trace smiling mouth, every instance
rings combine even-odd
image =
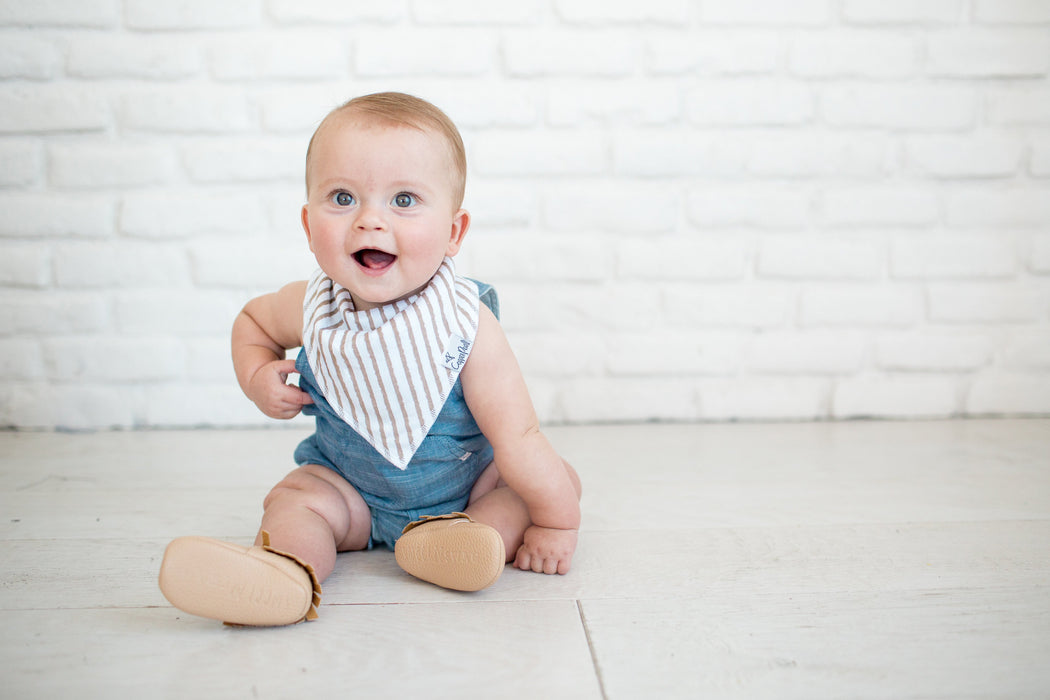
[[[370,270],[382,270],[393,264],[397,257],[396,255],[375,249],[363,249],[354,253],[353,257],[358,264],[363,267]]]

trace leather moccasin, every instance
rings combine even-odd
[[[477,591],[492,585],[502,573],[506,559],[503,538],[494,528],[474,521],[462,512],[439,516],[428,516],[405,527],[402,535],[395,544],[395,558],[402,569],[415,577],[445,588],[462,591]]]
[[[247,547],[204,537],[183,537],[173,540],[166,549],[159,576],[160,589],[170,603],[184,612],[225,622],[232,625],[259,626],[278,626],[316,619],[321,589],[312,568],[291,555],[271,548],[268,533],[262,532],[263,545]]]

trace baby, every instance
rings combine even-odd
[[[462,208],[467,160],[459,132],[443,111],[423,100],[395,92],[358,97],[329,113],[313,135],[306,158],[307,203],[301,209],[302,226],[319,267],[312,277],[247,302],[232,330],[233,365],[244,393],[269,417],[288,419],[302,412],[316,416],[316,432],[296,448],[296,468],[269,492],[254,548],[201,537],[179,537],[168,546],[160,572],[160,588],[171,603],[186,612],[239,625],[282,625],[315,618],[321,582],[333,571],[337,553],[385,545],[394,549],[397,562],[407,573],[443,587],[474,592],[496,582],[507,561],[524,570],[561,575],[569,570],[580,522],[580,479],[541,433],[522,375],[499,323],[495,294],[490,286],[456,275],[453,261],[469,228],[470,214]],[[285,359],[285,350],[302,346],[296,361]],[[292,372],[301,375],[298,389],[285,381]]]

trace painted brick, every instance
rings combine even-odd
[[[718,30],[694,30],[687,33],[675,32],[660,33],[647,42],[646,51],[649,69],[658,75],[679,74],[724,75],[771,74],[779,69],[784,41],[782,34],[773,31],[730,29],[723,28]]]
[[[858,136],[820,131],[812,133],[778,133],[750,136],[752,146],[747,163],[747,171],[757,175],[771,177],[879,177],[890,171],[897,147],[894,140],[885,135],[873,134]]]
[[[227,88],[219,89],[190,87],[180,85],[161,90],[155,88],[127,93],[118,108],[120,123],[126,128],[148,132],[218,133],[222,134],[247,130],[254,125],[254,116],[249,110],[246,96],[238,90]]]
[[[99,332],[110,329],[112,316],[108,300],[103,293],[92,294],[43,291],[31,293],[26,291],[6,292],[0,297],[0,334],[21,334],[45,336],[58,334]]]
[[[829,124],[838,127],[870,127],[894,129],[931,130],[960,130],[969,128],[977,121],[977,92],[970,87],[949,85],[888,85],[868,84],[864,85],[827,86],[821,90],[820,111]]]
[[[533,127],[541,122],[541,109],[547,90],[532,85],[511,85],[498,79],[481,83],[470,81],[468,85],[457,82],[444,84],[430,95],[426,90],[418,92],[441,107],[464,133],[476,128],[507,127]]]
[[[479,174],[486,175],[518,176],[525,175],[591,175],[600,173],[606,168],[607,158],[605,139],[600,134],[581,131],[551,131],[547,132],[494,133],[480,135],[472,144],[472,160]]]
[[[797,228],[805,225],[810,219],[812,195],[808,190],[789,187],[754,186],[748,187],[701,187],[690,193],[687,202],[687,213],[689,221],[699,227],[705,228],[725,226],[755,226],[773,228]]]
[[[278,91],[257,96],[254,101],[259,107],[262,125],[267,132],[304,134],[306,139],[311,135],[326,114],[355,95],[335,92],[330,86],[318,87],[313,85],[289,83]]]
[[[1050,415],[1050,379],[1044,374],[1026,373],[1003,373],[993,372],[986,375],[978,377],[971,386],[966,399],[966,412],[970,415]]]
[[[601,358],[606,354],[605,341],[594,333],[566,331],[554,333],[515,333],[510,338],[515,355],[527,379],[537,376],[567,378],[594,375],[602,368]]]
[[[181,246],[122,240],[118,242],[71,244],[56,246],[53,265],[55,282],[59,287],[68,288],[119,289],[124,288],[170,286],[184,286],[189,280],[187,257]]]
[[[1035,23],[1050,23],[1050,4],[1037,0],[976,0],[973,12],[975,19],[983,22],[994,23],[1016,23],[1020,24]]]
[[[109,35],[101,35],[90,38],[78,38],[71,42],[68,49],[67,74],[80,78],[93,79],[130,78],[159,80],[163,81],[188,78],[202,73],[204,64],[198,42],[139,35],[116,37]]]
[[[996,234],[950,234],[927,236],[913,236],[897,238],[892,241],[890,251],[890,270],[893,277],[929,279],[942,278],[1012,277],[1017,269],[1016,244],[1012,235]]]
[[[0,139],[0,186],[14,186],[31,185],[39,182],[44,171],[44,163],[43,150],[39,141],[15,139]]]
[[[551,230],[573,233],[577,232],[600,231],[655,234],[673,231],[679,223],[681,204],[678,193],[665,187],[646,184],[633,185],[618,182],[590,186],[574,184],[551,189],[543,195],[540,207],[542,223]],[[624,203],[646,201],[646,207],[631,206]]]
[[[181,379],[185,374],[186,354],[182,343],[172,338],[102,338],[90,336],[50,338],[44,341],[42,356],[49,379],[59,382],[114,382],[119,383]]]
[[[210,337],[198,337],[185,339],[187,373],[186,378],[190,383],[237,384],[231,357],[231,345],[229,333]]]
[[[1029,270],[1038,274],[1050,274],[1050,233],[1046,234],[1034,234],[1031,239],[1028,266]]]
[[[339,39],[320,37],[314,34],[293,34],[288,31],[279,34],[253,35],[247,38],[232,40],[227,38],[212,45],[209,55],[212,72],[219,80],[257,80],[264,79],[310,81],[317,81],[342,77],[347,74],[350,64],[348,42]]]
[[[0,285],[16,287],[42,288],[48,286],[51,280],[51,260],[50,251],[37,246],[23,245],[10,246],[5,244],[0,260]]]
[[[468,181],[464,204],[472,215],[472,228],[477,231],[499,227],[519,227],[531,224],[537,217],[537,207],[538,197],[532,184],[520,183],[493,182],[476,178]],[[472,234],[468,241],[474,239],[478,234]]]
[[[1031,85],[1021,88],[990,89],[987,101],[987,118],[991,124],[1021,125],[1041,125],[1050,124],[1050,90]]]
[[[797,25],[820,25],[829,22],[832,16],[831,3],[827,0],[796,0],[790,3],[784,3],[777,0],[715,0],[701,4],[701,21],[718,24]]]
[[[838,30],[800,34],[793,37],[788,55],[788,66],[793,74],[806,78],[857,77],[880,79],[909,77],[915,73],[918,65],[919,47],[914,38],[907,35],[888,34],[884,32],[863,32]]]
[[[1022,330],[1014,332],[1009,335],[1002,353],[1002,365],[1010,369],[1026,371],[1050,369],[1050,329]]]
[[[294,423],[267,418],[242,394],[235,383],[225,382],[214,384],[160,384],[145,386],[143,394],[141,419],[144,424],[164,427],[187,428],[211,425],[229,427],[259,425],[290,427]]]
[[[827,417],[830,389],[828,379],[764,377],[760,379],[727,379],[715,378],[699,380],[698,388],[700,408],[699,417],[704,420],[813,420]]]
[[[555,9],[559,17],[569,23],[601,24],[606,23],[626,23],[630,24],[649,23],[680,24],[688,22],[692,15],[691,3],[687,0],[652,0],[642,3],[619,0],[555,0]]]
[[[268,0],[267,9],[270,16],[281,24],[321,24],[327,27],[335,24],[382,23],[390,23],[407,17],[407,8],[404,2],[386,2],[378,3],[371,0]]]
[[[175,178],[179,167],[174,154],[167,146],[137,145],[108,142],[55,144],[48,149],[49,179],[52,185],[65,188],[116,188],[169,183]]]
[[[192,193],[175,192],[165,193],[144,192],[127,195],[123,201],[120,214],[120,231],[126,235],[148,238],[183,238],[213,234],[243,234],[264,229],[267,225],[262,199],[257,195],[249,193],[242,194]]]
[[[973,324],[1003,324],[1036,322],[1045,318],[1048,300],[1045,290],[1024,286],[1002,286],[991,283],[944,283],[931,286],[928,291],[928,311],[930,320],[935,322]]]
[[[977,227],[991,229],[1005,227],[1035,227],[1044,228],[1050,224],[1050,189],[1030,187],[1025,189],[1007,190],[971,189],[956,192],[947,197],[946,220],[949,225],[961,227]]]
[[[175,290],[137,290],[133,292],[119,292],[114,295],[115,322],[118,331],[128,336],[147,336],[164,335],[195,336],[229,332],[234,319],[248,299],[243,293]]]
[[[838,326],[872,326],[909,327],[921,321],[924,315],[924,299],[919,290],[911,287],[890,286],[880,287],[864,285],[823,285],[806,288],[802,293],[800,305],[800,322],[805,327]]]
[[[1029,77],[1045,75],[1050,67],[1050,40],[1045,31],[1019,30],[1014,31],[964,30],[952,30],[933,34],[928,38],[927,53],[927,70],[931,75],[953,77]]]
[[[663,304],[668,317],[666,327],[739,327],[759,329],[783,328],[793,319],[798,295],[797,290],[792,285],[758,282],[751,282],[747,284],[706,284],[702,286],[679,284],[665,285]]]
[[[114,231],[114,206],[108,196],[66,195],[60,198],[48,193],[0,192],[0,211],[5,213],[0,219],[0,237],[40,238],[65,236],[91,238],[111,236]]]
[[[936,223],[940,216],[940,206],[935,192],[913,187],[866,186],[862,187],[839,188],[826,191],[821,198],[821,218],[824,223],[835,226],[921,226]]]
[[[471,29],[428,29],[424,30],[384,30],[360,34],[355,42],[353,65],[358,75],[387,77],[408,75],[455,76],[477,76],[486,74],[492,68],[496,58],[496,40],[492,34]]]
[[[542,17],[542,6],[539,0],[517,0],[511,3],[479,3],[473,0],[412,0],[411,9],[413,18],[422,24],[485,25],[512,25],[536,23]]]
[[[743,174],[750,147],[748,140],[681,129],[665,129],[627,130],[615,134],[613,145],[613,170],[620,175],[647,177],[666,177],[688,175],[708,177],[723,177]]]
[[[595,122],[614,123],[620,125],[655,125],[671,123],[679,119],[681,110],[678,87],[671,83],[659,83],[651,81],[617,82],[613,84],[589,84],[554,86],[548,94],[548,122],[555,126],[576,126],[582,123]]]
[[[1050,140],[1036,140],[1033,144],[1029,170],[1030,174],[1036,177],[1050,177]]]
[[[753,337],[745,358],[745,368],[757,373],[796,375],[849,375],[860,371],[865,359],[866,347],[864,338],[859,333],[818,330],[808,332],[778,331],[757,334]]]
[[[483,274],[514,281],[545,280],[567,282],[599,282],[610,277],[613,266],[613,247],[600,236],[585,234],[574,236],[556,236],[519,233],[511,233],[500,237],[491,236],[476,240],[470,244],[472,262]]]
[[[660,292],[653,285],[626,282],[615,284],[553,284],[539,285],[510,282],[486,275],[479,275],[497,287],[500,296],[502,325],[509,332],[565,331],[584,327],[601,330],[632,329],[649,329],[662,327],[663,319],[659,312]]]
[[[685,96],[685,109],[690,123],[702,126],[744,126],[795,125],[811,122],[815,114],[813,89],[808,84],[771,80],[742,79],[730,81],[719,81],[689,90]]]
[[[875,346],[875,365],[881,369],[893,371],[924,372],[962,372],[975,370],[989,365],[993,357],[994,345],[991,337],[984,333],[921,330],[891,334],[879,337]]]
[[[0,133],[38,133],[99,131],[111,125],[110,105],[97,90],[90,90],[76,86],[58,88],[52,85],[8,87],[0,84]]]
[[[620,244],[617,251],[617,272],[620,277],[650,279],[656,281],[681,280],[730,280],[743,278],[749,269],[751,256],[748,244],[738,238],[664,236],[646,240],[630,239]]]
[[[911,0],[843,0],[842,15],[845,21],[868,24],[956,23],[963,18],[967,2],[963,0],[925,0],[918,2]]]
[[[305,237],[291,236],[284,241],[263,241],[251,237],[218,242],[200,240],[190,245],[189,255],[194,283],[200,288],[261,289],[273,291],[294,280],[307,278],[318,265],[309,250]]]
[[[764,237],[760,245],[756,272],[762,277],[773,278],[874,280],[882,275],[885,265],[885,248],[879,241],[862,238],[845,238],[823,235],[785,235]]]
[[[1024,151],[1024,143],[1021,139],[1002,136],[952,136],[918,136],[908,139],[906,149],[908,161],[918,173],[939,177],[1004,177],[1013,175],[1018,171]]]
[[[114,27],[119,21],[119,2],[115,0],[52,0],[48,2],[26,2],[22,0],[3,0],[0,4],[0,25],[12,25],[34,27],[69,27],[102,28]]]
[[[698,416],[697,401],[693,385],[680,379],[618,378],[577,378],[563,383],[559,399],[564,414],[586,422],[612,422],[659,419],[672,420],[695,420]]]
[[[663,333],[657,342],[650,333],[615,333],[609,338],[606,363],[611,376],[649,376],[672,375],[680,376],[733,374],[739,369],[742,353],[745,346],[745,337],[738,333],[723,331],[692,331],[676,330]]]
[[[60,73],[63,60],[63,53],[55,41],[35,38],[21,35],[6,35],[4,39],[4,50],[0,55],[0,79],[11,79],[50,80]]]
[[[206,0],[168,0],[162,3],[158,3],[151,0],[125,0],[125,21],[128,27],[140,30],[174,30],[246,28],[259,25],[262,17],[259,0],[229,0],[225,2],[217,3]]]
[[[28,338],[0,338],[0,375],[8,380],[15,379],[22,381],[28,381],[41,380],[45,378],[44,364],[41,355],[41,344],[39,340]],[[1,422],[2,426],[10,424]]]
[[[264,140],[230,139],[217,140],[210,139],[191,142],[181,148],[181,159],[191,180],[203,183],[243,183],[282,180],[300,181],[304,177],[305,155],[309,140],[272,138]]]
[[[514,31],[507,32],[502,41],[503,56],[507,72],[513,77],[570,76],[620,77],[634,74],[642,62],[642,42],[635,32],[608,31],[592,32],[546,31]]]
[[[137,390],[105,384],[79,384],[54,386],[41,383],[25,383],[19,382],[11,386],[7,420],[25,428],[71,430],[82,430],[132,427],[137,424],[136,407],[138,401]]]
[[[832,401],[832,415],[836,418],[858,418],[862,417],[895,418],[906,416],[928,418],[947,418],[959,413],[959,389],[957,379],[948,377],[898,376],[889,375],[843,379],[836,383]]]

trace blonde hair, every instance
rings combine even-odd
[[[464,198],[466,175],[466,154],[461,135],[452,120],[440,109],[428,101],[407,94],[395,92],[383,92],[353,98],[330,112],[321,123],[311,138],[306,157],[307,190],[309,187],[309,166],[314,145],[318,135],[327,123],[335,116],[353,112],[371,117],[378,121],[412,128],[422,131],[433,131],[443,136],[447,144],[452,167],[454,172],[453,189],[455,208],[459,208]]]

